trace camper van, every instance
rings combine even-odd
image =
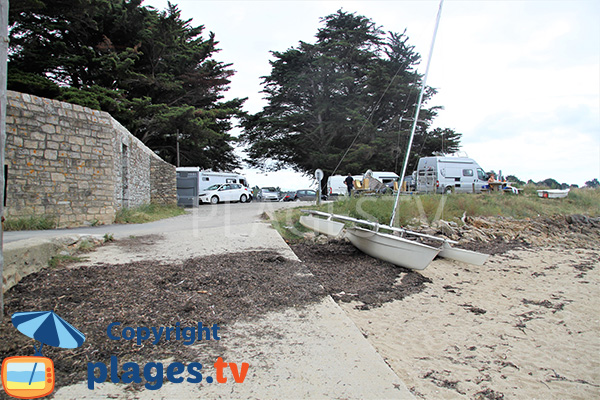
[[[245,187],[249,186],[246,177],[237,173],[223,172],[215,172],[207,170],[202,170],[198,167],[176,167],[177,181],[177,191],[178,205],[183,206],[197,206],[199,202],[198,194],[214,184],[221,184],[234,183],[241,184]]]
[[[417,191],[423,193],[450,193],[454,192],[461,193],[481,192],[482,188],[488,184],[486,174],[476,161],[467,157],[448,156],[433,156],[420,158],[418,164],[416,173],[417,185]]]

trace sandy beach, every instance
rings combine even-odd
[[[434,261],[421,275],[432,280],[422,292],[369,310],[356,309],[356,303],[339,303],[363,333],[416,397],[428,399],[451,398],[500,399],[590,399],[600,397],[600,253],[597,249],[556,247],[550,248],[534,248],[515,250],[493,256],[481,267],[440,259]]]

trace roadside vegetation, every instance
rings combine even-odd
[[[174,205],[170,206],[153,204],[148,204],[132,208],[124,208],[118,211],[115,217],[115,223],[123,224],[134,223],[142,223],[151,222],[184,214],[185,210]],[[8,218],[3,222],[3,231],[40,230],[56,229],[57,225],[56,217],[44,215],[42,216],[35,216],[16,218]]]
[[[123,224],[134,223],[144,223],[151,222],[180,215],[185,214],[185,210],[183,208],[173,205],[146,204],[138,207],[130,208],[123,208],[118,211],[115,218],[115,223]]]
[[[41,215],[43,216],[34,216],[15,218],[7,218],[3,223],[3,230],[6,231],[35,230],[45,230],[52,229],[56,228],[56,219],[52,216]]]
[[[465,194],[439,195],[421,195],[401,196],[394,226],[417,226],[431,223],[439,219],[461,223],[463,216],[474,217],[508,217],[516,219],[529,219],[559,215],[583,214],[592,217],[600,217],[600,189],[572,189],[567,197],[562,199],[551,199],[539,198],[535,192],[536,187],[526,187],[521,195]],[[312,209],[330,213],[340,214],[384,224],[389,224],[395,200],[395,196],[362,196],[364,197],[342,198],[337,201],[316,206],[307,206],[295,209],[282,210],[276,213],[273,225],[287,241],[298,241],[307,230],[298,221],[302,214],[301,209]]]

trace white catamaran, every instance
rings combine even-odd
[[[485,254],[452,247],[457,242],[446,239],[398,228],[393,226],[399,201],[400,191],[398,189],[390,224],[386,225],[335,214],[326,213],[313,210],[301,210],[311,215],[301,217],[300,223],[304,226],[317,232],[333,236],[339,235],[345,225],[335,220],[353,222],[355,225],[346,229],[346,236],[352,244],[363,252],[371,256],[391,263],[395,265],[415,270],[424,270],[436,256],[479,265],[483,265],[489,256]],[[417,106],[399,185],[402,186],[417,125],[419,113],[425,88],[434,45],[442,10],[443,0],[441,0],[437,16],[436,23],[425,73],[418,101]],[[405,238],[404,234],[440,242],[441,247],[435,247]],[[380,232],[381,228],[391,233]]]

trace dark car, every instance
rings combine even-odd
[[[317,197],[317,193],[315,190],[307,189],[303,189],[295,192],[293,200],[296,201],[316,201]],[[322,195],[320,199],[325,200],[327,199],[327,195]]]
[[[296,192],[284,192],[280,201],[284,201],[285,202],[290,201],[294,201],[295,199]]]

